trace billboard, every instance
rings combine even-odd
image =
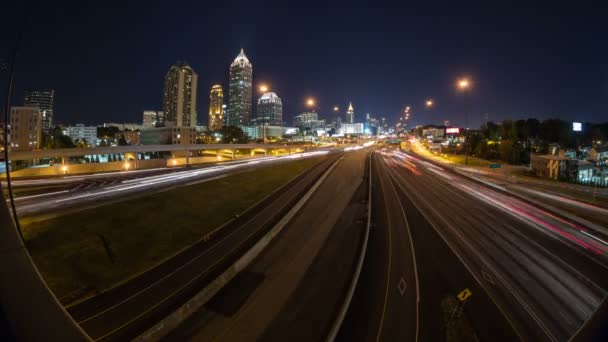
[[[449,134],[459,134],[459,128],[455,127],[453,128],[446,128],[446,133]]]
[[[573,123],[572,127],[573,131],[579,132],[582,131],[582,123],[580,122],[573,122]]]

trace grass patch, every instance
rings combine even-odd
[[[475,157],[469,156],[468,159],[468,165],[471,166],[475,166],[488,167],[490,163],[494,163],[491,161]],[[443,158],[455,163],[463,165],[467,165],[465,163],[466,159],[464,155],[457,155],[449,154]],[[500,163],[503,164],[505,163]]]
[[[22,226],[27,247],[48,285],[64,303],[105,289],[126,278],[153,266],[163,259],[200,239],[202,235],[224,223],[237,214],[243,212],[261,199],[305,170],[318,163],[322,158],[314,158],[295,161],[241,173],[212,181],[139,197],[130,200],[81,211],[38,222],[22,220]],[[104,238],[112,251],[109,256],[104,245]]]

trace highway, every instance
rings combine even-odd
[[[68,311],[93,340],[124,340],[134,338],[177,309],[214,280],[231,265],[285,214],[299,198],[340,155],[336,154],[327,157],[324,161],[237,218],[204,237],[198,242],[148,271],[138,275],[126,282],[96,296],[67,307]]]
[[[410,201],[421,216],[412,227],[414,236],[419,235],[416,230],[433,229],[467,270],[460,277],[475,279],[475,294],[491,299],[492,305],[471,305],[465,311],[472,324],[481,335],[492,311],[498,309],[500,315],[519,339],[561,341],[569,339],[591,315],[608,293],[607,258],[608,245],[602,232],[584,227],[490,186],[476,182],[419,157],[394,150],[381,151],[383,167],[387,169],[393,184],[403,202]],[[418,241],[414,238],[415,250],[443,247],[438,241]],[[430,271],[420,267],[421,278]],[[422,294],[421,301],[430,300]]]
[[[378,165],[375,155],[372,159],[372,230],[370,234],[369,247],[359,283],[353,301],[337,340],[348,341],[356,340],[367,341],[384,341],[391,340],[418,341],[420,328],[419,311],[420,290],[415,252],[408,219],[386,170]]]
[[[361,214],[365,212],[365,205],[361,203],[361,197],[367,198],[367,185],[364,177],[368,150],[364,150],[346,154],[297,214],[284,228],[267,250],[236,278],[208,304],[165,339],[169,340],[268,341],[315,341],[324,340],[334,320],[336,311],[342,304],[343,295],[352,275],[353,265],[358,253],[364,226]]]
[[[44,186],[43,190],[16,196],[15,200],[17,211],[20,217],[47,214],[61,214],[71,210],[84,209],[106,204],[115,200],[122,200],[143,192],[158,191],[172,187],[194,184],[215,179],[225,176],[231,173],[251,170],[261,166],[291,161],[300,158],[308,158],[333,153],[337,153],[342,150],[333,151],[316,151],[277,157],[264,157],[253,160],[220,163],[202,167],[115,172],[77,176],[72,176],[57,178],[13,181],[16,191],[25,192],[28,187],[39,188]]]

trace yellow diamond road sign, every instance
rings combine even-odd
[[[464,290],[460,292],[457,296],[458,299],[463,302],[472,295],[472,292],[467,288],[464,289]]]

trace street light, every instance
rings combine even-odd
[[[466,78],[462,78],[460,79],[459,79],[457,84],[459,89],[462,90],[467,90],[470,86],[470,81]]]
[[[260,92],[265,93],[269,90],[268,86],[264,84],[260,85],[259,88]]]
[[[314,98],[308,98],[306,101],[307,106],[313,108],[314,110],[314,107],[316,103],[316,102]]]
[[[468,165],[468,124],[469,116],[468,109],[469,108],[465,108],[465,140],[464,144],[465,156],[465,165]],[[462,78],[458,80],[457,85],[458,89],[462,92],[465,92],[470,89],[471,85],[470,79],[466,78]],[[466,107],[466,103],[465,106]]]
[[[425,106],[428,108],[432,108],[434,105],[434,101],[431,99],[427,99],[425,103]]]

